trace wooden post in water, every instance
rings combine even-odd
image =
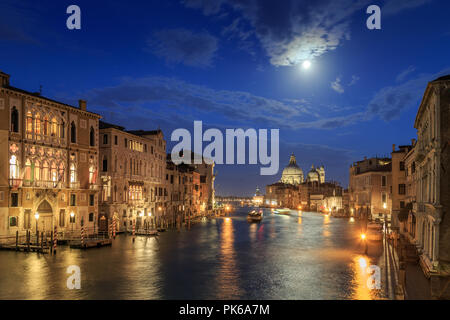
[[[26,239],[27,245],[27,251],[30,252],[30,248],[31,236],[31,231],[29,230],[28,229],[26,233],[26,237],[27,241]]]
[[[36,246],[39,246],[39,231],[36,231]]]
[[[134,244],[135,241],[135,222],[136,221],[132,220],[132,238],[133,236],[132,240]]]
[[[44,234],[45,233],[41,232],[41,251],[43,254],[44,239]]]
[[[55,225],[53,236],[53,254],[56,255],[57,241],[57,226]]]

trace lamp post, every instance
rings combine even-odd
[[[366,234],[362,233],[361,236],[362,241],[364,242],[365,248],[364,254],[365,253],[367,256],[368,252],[368,246],[366,238]]]
[[[40,217],[38,212],[35,213],[36,227],[36,232],[38,232],[38,223],[39,217]]]

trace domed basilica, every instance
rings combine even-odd
[[[304,181],[304,175],[302,169],[297,165],[295,156],[293,153],[290,158],[289,164],[284,168],[280,182],[282,183],[294,185],[302,184]],[[311,183],[315,182],[321,184],[325,182],[325,171],[323,166],[316,168],[312,165],[311,169],[307,175],[306,182],[311,182]]]

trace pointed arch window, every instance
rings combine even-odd
[[[55,162],[52,162],[51,167],[51,181],[56,182],[58,181],[58,173],[57,166]]]
[[[19,132],[19,113],[16,107],[15,106],[12,108],[11,115],[11,131],[14,132]]]
[[[35,121],[35,134],[41,134],[41,118],[39,114],[36,114]]]
[[[96,172],[94,164],[93,166],[92,164],[89,168],[89,183],[91,184],[95,184],[96,182]]]
[[[54,117],[51,121],[51,136],[56,137],[58,134],[58,123],[56,118]]]
[[[76,126],[74,122],[72,120],[71,125],[70,131],[71,133],[71,143],[76,143]]]
[[[36,160],[34,164],[34,179],[37,180],[41,180],[41,171],[40,162]],[[33,172],[32,174],[32,180],[33,178]]]
[[[64,164],[62,163],[59,164],[58,173],[58,181],[63,182],[65,181],[65,171]]]
[[[91,127],[90,130],[90,146],[95,146],[95,131],[93,127]]]
[[[65,123],[63,120],[60,126],[60,138],[63,138],[61,139],[65,138]]]
[[[32,114],[29,110],[27,113],[26,122],[26,132],[30,134],[33,132],[33,119]]]
[[[51,180],[49,178],[50,175],[49,174],[49,166],[47,161],[45,161],[43,162],[42,171],[42,180],[47,181]]]
[[[25,172],[24,179],[30,181],[32,180],[31,167],[31,162],[28,158],[25,163]]]
[[[43,120],[43,134],[47,136],[48,134],[49,136],[49,121],[47,116],[45,116]]]

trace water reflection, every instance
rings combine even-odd
[[[219,294],[218,299],[231,299],[240,295],[240,291],[238,275],[239,273],[236,264],[236,254],[234,246],[234,234],[233,221],[229,218],[225,218],[222,225],[220,252],[220,267],[217,276],[218,288]]]
[[[272,214],[265,209],[263,222],[259,223],[247,223],[246,218],[249,209],[241,209],[231,217],[212,219],[191,226],[191,230],[171,231],[163,233],[157,238],[137,237],[134,244],[131,237],[123,234],[117,236],[112,247],[82,251],[61,246],[56,256],[42,255],[0,251],[0,274],[7,275],[0,280],[0,299],[311,299],[368,299],[379,298],[379,291],[370,290],[367,286],[367,267],[377,262],[373,257],[361,255],[363,251],[359,240],[360,229],[357,223],[349,223],[347,219],[338,219],[317,213],[293,210],[290,216]],[[82,290],[67,290],[66,285],[67,277],[66,270],[69,265],[79,265],[82,272]]]

